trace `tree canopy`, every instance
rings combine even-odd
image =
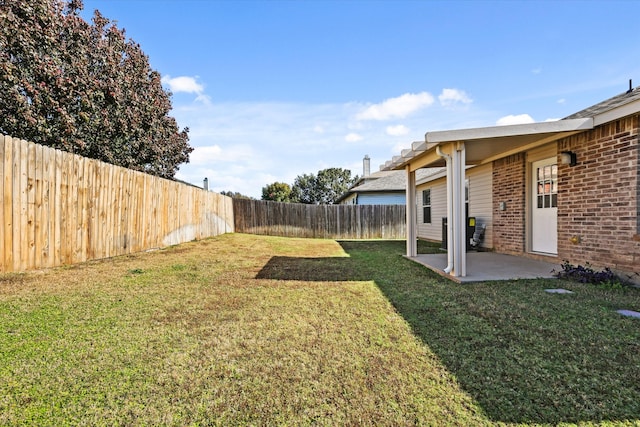
[[[287,202],[291,201],[291,187],[286,183],[279,182],[275,182],[262,188],[262,200],[274,201],[281,202]]]
[[[163,88],[159,73],[151,69],[148,59],[139,45],[125,36],[125,32],[95,10],[91,25],[78,16],[84,5],[81,0],[0,0],[0,116],[0,132],[9,135],[121,166],[172,179],[180,164],[188,161],[192,149],[188,143],[188,129],[180,130],[174,118],[169,115],[171,108],[170,93]]]
[[[312,204],[332,204],[354,184],[357,180],[357,176],[352,178],[350,170],[339,168],[327,168],[318,172],[317,176],[312,174],[306,174],[300,175],[296,178],[291,190],[291,201],[294,202]]]

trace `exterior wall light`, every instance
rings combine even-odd
[[[560,153],[561,164],[572,166],[575,166],[577,163],[577,158],[576,153],[575,153],[571,151],[564,151]]]

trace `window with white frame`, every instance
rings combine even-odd
[[[432,222],[431,217],[431,189],[426,189],[422,191],[422,196],[423,218],[423,223],[430,223]]]
[[[469,193],[470,195],[469,186],[469,179],[466,179],[465,182],[465,217],[468,218],[469,216]]]

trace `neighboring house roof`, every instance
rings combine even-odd
[[[379,171],[372,173],[369,175],[360,177],[356,183],[350,188],[354,188],[364,184],[378,179],[387,177],[394,174],[396,172],[394,171]]]
[[[356,187],[353,187],[348,191],[353,192],[371,192],[406,191],[406,175],[405,171],[389,171],[390,173],[384,176],[374,180],[372,180]],[[443,168],[430,168],[426,169],[421,169],[416,172],[416,180],[424,178],[435,173],[440,172]]]
[[[353,194],[364,193],[381,193],[400,192],[404,193],[406,190],[406,171],[379,171],[361,179],[335,202],[338,203]],[[422,180],[432,175],[442,172],[444,168],[427,168],[416,171],[416,181]]]

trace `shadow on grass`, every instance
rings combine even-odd
[[[636,423],[640,418],[640,321],[619,316],[613,309],[629,303],[640,308],[640,292],[635,290],[619,291],[596,290],[583,286],[572,295],[549,295],[543,289],[559,285],[555,281],[535,280],[458,285],[403,257],[404,243],[396,241],[342,241],[341,245],[349,257],[311,258],[273,257],[256,278],[313,281],[373,281],[408,323],[416,335],[434,351],[463,388],[475,399],[493,421],[520,423],[567,423],[608,421]]]
[[[372,274],[363,268],[365,263],[360,259],[355,259],[350,256],[346,257],[326,257],[322,258],[273,256],[257,275],[257,279],[291,280],[304,281],[364,281],[375,280]],[[419,241],[419,253],[440,253],[439,245],[427,242]],[[404,242],[394,241],[372,241],[373,245],[390,244],[395,248],[399,245],[404,245]],[[340,243],[348,254],[345,246],[362,244],[355,241],[345,241]]]
[[[358,262],[348,257],[309,258],[303,257],[273,256],[255,277],[258,279],[292,280],[303,281],[362,281],[373,280],[366,276],[359,267]]]

